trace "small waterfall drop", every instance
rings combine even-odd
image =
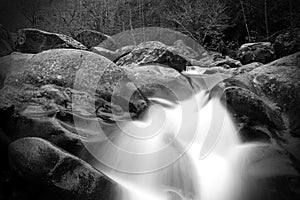
[[[121,185],[117,200],[223,200],[234,200],[239,191],[240,183],[236,170],[234,156],[240,144],[234,122],[218,96],[210,97],[209,91],[199,89],[194,97],[178,102],[173,102],[159,98],[150,98],[151,106],[141,119],[120,123],[118,131],[122,130],[122,134],[118,133],[108,141],[102,142],[93,150],[98,153],[97,157],[110,160],[109,166],[99,163],[92,165]]]

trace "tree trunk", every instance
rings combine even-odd
[[[245,26],[247,33],[248,37],[248,41],[249,43],[251,39],[250,34],[250,33],[247,22],[246,17],[245,11],[242,0],[240,0],[241,7],[243,15]]]
[[[267,42],[269,39],[269,34],[268,21],[267,6],[267,0],[264,0],[264,10],[265,24],[266,32]]]

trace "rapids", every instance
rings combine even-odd
[[[220,95],[212,94],[215,85],[225,78],[218,75],[209,77],[203,81],[203,76],[194,72],[187,72],[183,75],[188,78],[196,91],[194,96],[185,100],[172,102],[168,100],[156,97],[149,98],[151,105],[145,114],[140,119],[116,123],[117,128],[111,130],[113,136],[108,139],[104,137],[96,142],[88,141],[85,145],[94,158],[90,163],[97,169],[119,184],[117,200],[225,200],[237,199],[240,192],[240,180],[237,166],[236,157],[240,144],[234,122],[220,99]]]

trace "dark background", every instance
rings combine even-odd
[[[225,48],[235,49],[245,42],[266,41],[271,41],[282,31],[288,29],[292,29],[300,26],[300,0],[197,0],[145,0],[141,1],[137,0],[102,0],[98,1],[94,0],[1,0],[0,9],[0,24],[15,33],[19,28],[33,27],[52,32],[56,32],[74,36],[82,29],[88,29],[95,30],[110,35],[134,28],[151,26],[168,28],[179,31],[186,34],[197,41],[209,50],[224,51]]]

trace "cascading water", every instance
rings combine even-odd
[[[117,199],[126,200],[190,200],[231,200],[238,196],[239,190],[239,178],[236,171],[232,154],[237,155],[239,143],[236,133],[235,125],[226,109],[222,104],[218,95],[211,95],[209,90],[221,80],[216,80],[211,83],[207,80],[204,84],[209,84],[203,87],[203,79],[200,74],[185,73],[196,91],[195,95],[186,100],[178,101],[172,101],[157,97],[149,98],[151,105],[145,114],[139,119],[118,123],[118,128],[114,129],[109,140],[103,140],[89,145],[89,151],[92,151],[98,161],[92,162],[93,166],[116,182],[120,185],[119,193]]]

